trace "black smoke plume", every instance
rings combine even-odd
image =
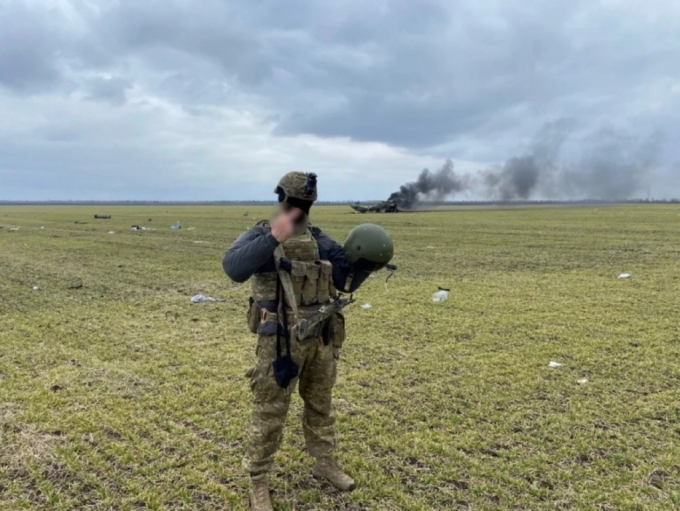
[[[398,191],[391,194],[389,200],[394,201],[401,210],[409,210],[417,208],[422,201],[435,201],[442,200],[451,195],[466,189],[469,185],[467,176],[460,176],[455,173],[453,169],[453,162],[448,158],[443,166],[435,172],[431,172],[428,168],[423,170],[416,181],[402,185]]]
[[[662,143],[662,137],[658,132],[645,140],[611,129],[603,129],[580,136],[575,135],[575,123],[566,119],[544,124],[538,132],[525,153],[508,159],[504,164],[489,168],[473,176],[455,174],[451,160],[447,160],[443,167],[434,173],[426,169],[422,171],[417,181],[406,184],[390,196],[400,209],[408,210],[420,207],[422,202],[444,200],[464,191],[488,200],[505,201],[539,199],[574,200],[624,200],[648,193],[652,179],[652,171]],[[565,159],[562,154],[568,143],[570,160]]]

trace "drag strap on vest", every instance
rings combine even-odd
[[[297,326],[299,320],[298,316],[297,301],[290,274],[291,268],[291,263],[286,257],[282,246],[278,245],[275,250],[274,253],[275,262],[278,275],[278,282],[282,288],[285,299],[285,304],[291,309],[294,326]]]
[[[298,376],[299,368],[292,358],[291,353],[291,333],[288,324],[288,317],[286,304],[284,279],[282,275],[286,273],[285,270],[281,270],[277,279],[276,292],[276,296],[278,315],[280,322],[277,326],[276,342],[277,353],[277,357],[272,364],[274,375],[278,386],[283,389],[288,389],[292,381]],[[282,337],[285,342],[286,354],[282,354]],[[294,300],[291,306],[296,307]],[[290,276],[286,274],[289,280]]]

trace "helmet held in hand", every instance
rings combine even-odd
[[[344,244],[344,248],[346,259],[356,268],[368,272],[375,272],[385,267],[392,260],[394,253],[394,245],[392,240],[388,233],[381,227],[375,224],[369,223],[365,223],[354,228],[349,234]]]

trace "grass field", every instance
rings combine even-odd
[[[394,236],[400,270],[385,290],[383,277],[372,279],[359,291],[359,303],[372,303],[370,311],[354,306],[348,313],[348,335],[335,394],[340,460],[360,484],[356,492],[343,496],[311,478],[300,425],[301,401],[295,397],[272,485],[277,510],[656,510],[680,509],[680,206],[628,206],[624,207],[483,209],[392,215],[355,215],[340,207],[318,208],[313,221],[340,242],[357,222],[378,221]],[[255,343],[244,322],[249,287],[231,284],[221,269],[221,257],[235,237],[270,211],[263,207],[0,207],[0,233],[0,509],[99,510],[247,510],[247,480],[240,467],[249,413],[249,387],[244,374],[254,362]],[[226,299],[225,303],[189,305],[189,298],[197,292]],[[434,305],[430,297],[439,285],[453,289],[449,301]],[[154,227],[156,231],[130,232],[132,224]],[[94,221],[96,212],[112,213],[111,221]],[[170,231],[169,224],[180,219],[183,230]],[[631,280],[618,280],[621,272],[631,272]],[[564,365],[549,369],[550,360]]]

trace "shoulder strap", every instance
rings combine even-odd
[[[277,272],[283,289],[287,304],[292,311],[295,325],[297,326],[298,318],[297,300],[293,288],[291,277],[289,273],[285,269],[281,268],[281,260],[286,258],[285,253],[281,244],[279,244],[274,251],[274,255]]]

